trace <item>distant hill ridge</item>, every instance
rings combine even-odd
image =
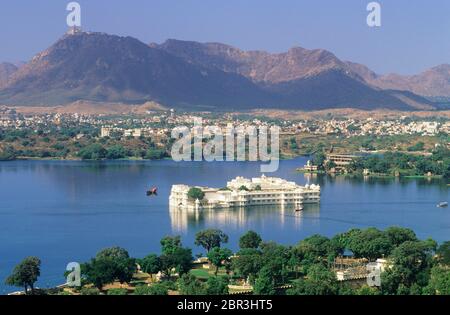
[[[261,51],[243,51],[234,47],[218,43],[202,43],[174,40],[169,40],[161,44],[145,44],[135,38],[96,33],[79,33],[74,35],[66,35],[49,48],[35,56],[29,63],[18,68],[5,64],[0,64],[0,104],[13,105],[40,106],[61,105],[81,100],[97,102],[118,102],[134,104],[152,101],[171,107],[207,110],[270,108],[308,110],[331,108],[348,108],[371,109],[380,108],[406,110],[434,108],[434,103],[404,88],[407,84],[402,81],[397,86],[362,65],[342,61],[329,51],[318,49],[312,50],[296,47],[284,53],[272,54]],[[449,71],[443,66],[427,74],[429,85],[433,87],[434,73],[439,73],[440,87],[434,92],[446,92],[445,78]]]

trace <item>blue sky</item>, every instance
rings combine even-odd
[[[379,0],[382,7],[382,26],[378,28],[369,28],[366,23],[366,6],[371,0],[221,0],[131,0],[127,1],[111,0],[78,0],[82,7],[82,29],[136,37],[145,42],[161,42],[168,38],[191,40],[204,42],[209,41],[223,42],[247,50],[265,50],[273,52],[282,52],[294,46],[309,48],[323,48],[331,51],[342,59],[363,63],[380,73],[396,72],[404,74],[418,73],[429,67],[444,63],[450,63],[450,0]],[[0,61],[25,61],[57,40],[66,30],[66,6],[70,0],[5,0],[0,2]]]

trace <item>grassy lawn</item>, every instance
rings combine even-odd
[[[189,272],[193,275],[198,278],[203,280],[207,280],[210,277],[214,275],[214,274],[211,270],[200,268],[202,269],[193,269]]]
[[[215,267],[211,267],[211,269],[205,269],[201,267],[197,268],[191,269],[190,273],[199,279],[203,280],[207,280],[208,278],[216,276],[215,275]],[[224,276],[226,275],[226,271],[225,268],[220,268],[218,272],[217,276]]]

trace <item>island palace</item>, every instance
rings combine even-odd
[[[193,187],[186,185],[173,185],[169,199],[171,209],[177,208],[183,210],[202,210],[221,209],[272,205],[289,206],[301,208],[303,204],[320,203],[320,185],[311,185],[301,186],[289,181],[279,178],[268,177],[264,176],[250,179],[238,177],[228,182],[226,188]],[[202,200],[190,198],[189,191],[194,188],[201,190],[204,194]]]

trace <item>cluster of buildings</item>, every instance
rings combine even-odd
[[[9,109],[4,107],[4,109],[0,108],[0,127],[14,129],[21,129],[28,128],[33,129],[57,126],[65,124],[98,126],[102,124],[102,121],[97,117],[91,115],[71,114],[51,113],[53,114],[35,114],[29,115],[18,113],[13,109]]]
[[[248,178],[238,177],[228,182],[226,188],[195,187],[191,187],[187,185],[173,185],[169,199],[169,204],[172,209],[176,209],[193,211],[219,209],[239,208],[255,206],[270,206],[274,205],[284,207],[292,207],[300,211],[303,204],[316,204],[320,202],[320,186],[316,185],[310,185],[302,186],[298,185],[294,182],[287,181],[279,178],[267,177],[263,175],[259,178],[246,179]],[[190,194],[193,188],[199,190],[203,193],[203,197],[195,199]]]
[[[409,121],[404,117],[393,120],[380,120],[372,118],[368,118],[363,120],[349,119],[313,120],[299,122],[293,125],[296,127],[293,131],[300,133],[302,132],[320,135],[335,134],[341,134],[347,136],[353,136],[376,135],[380,136],[387,135],[416,134],[433,136],[441,132],[450,133],[450,121]]]
[[[8,127],[9,123],[9,122],[14,121],[16,120],[18,115],[17,114],[15,110],[4,106],[1,106],[0,109],[0,127]]]
[[[89,125],[102,129],[101,136],[105,137],[114,132],[134,137],[169,134],[171,129],[176,126],[191,126],[201,118],[203,125],[224,128],[231,123],[235,127],[257,127],[278,125],[283,133],[289,135],[304,133],[320,135],[337,134],[349,137],[363,135],[393,135],[406,134],[435,135],[439,133],[450,133],[450,121],[444,119],[436,120],[412,120],[407,117],[403,117],[396,119],[380,119],[370,118],[357,120],[352,118],[293,120],[256,118],[249,115],[242,115],[227,113],[223,114],[203,113],[177,113],[173,110],[163,111],[149,111],[145,114],[139,115],[112,115],[98,114],[86,115],[74,113],[28,114],[17,114],[15,109],[0,105],[0,127],[5,128],[16,128],[14,129],[59,125],[66,123],[73,123]]]
[[[166,128],[152,128],[148,127],[144,128],[122,128],[118,127],[102,126],[100,132],[100,137],[102,138],[106,137],[110,137],[114,135],[126,137],[132,137],[136,138],[145,137],[153,137],[157,136],[160,137],[168,135],[170,131]]]
[[[325,165],[329,163],[333,163],[333,167],[330,171],[331,173],[345,171],[346,167],[359,156],[355,155],[349,154],[340,154],[330,153],[326,155],[326,159],[324,162]],[[319,171],[319,167],[318,165],[314,165],[309,159],[306,164],[300,170],[313,173]]]
[[[371,287],[381,287],[381,273],[392,267],[392,263],[386,258],[379,258],[371,262],[365,258],[339,257],[333,261],[332,269],[335,273],[336,277],[339,282],[362,282],[362,284],[366,284]]]

